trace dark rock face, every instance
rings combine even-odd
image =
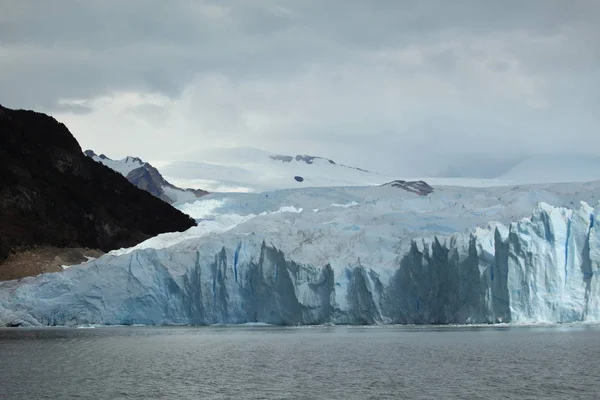
[[[139,188],[145,190],[164,201],[171,204],[175,201],[165,193],[164,188],[168,188],[191,193],[197,197],[201,197],[210,193],[201,189],[183,189],[175,186],[168,182],[164,178],[156,168],[146,162],[143,166],[132,171],[127,176],[128,180]]]
[[[126,176],[127,180],[139,188],[148,192],[158,198],[168,203],[172,203],[172,201],[164,192],[162,188],[164,182],[166,182],[154,167],[147,165],[133,170]]]
[[[273,160],[285,162],[289,162],[293,161],[294,157],[290,156],[282,155],[270,155],[272,156],[268,156]]]
[[[272,155],[268,156],[273,160],[284,162],[292,162],[294,159],[299,162],[303,162],[307,164],[313,164],[315,159],[322,159],[327,161],[331,164],[335,165],[336,164],[333,160],[324,158],[323,157],[304,155],[296,155],[295,157],[291,156],[283,155]]]
[[[304,155],[296,155],[295,159],[297,160],[295,161],[300,161],[304,162],[308,164],[313,164],[314,160],[317,159],[322,159],[327,161],[331,164],[336,164],[333,160],[320,157]]]
[[[119,174],[85,156],[76,140],[65,126],[49,116],[31,111],[5,109],[0,106],[0,264],[11,252],[35,246],[45,245],[59,247],[87,247],[105,251],[134,245],[148,238],[164,232],[185,230],[196,224],[191,218],[131,184]]]
[[[389,186],[403,189],[410,192],[415,193],[421,196],[426,196],[430,194],[434,191],[434,188],[429,185],[423,181],[414,181],[394,180],[394,181],[387,183],[381,186]]]

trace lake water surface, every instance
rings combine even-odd
[[[186,327],[185,328],[107,327],[92,329],[0,329],[0,399],[504,399],[600,399],[600,326],[520,327],[292,327]]]

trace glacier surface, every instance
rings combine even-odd
[[[431,196],[421,197],[391,188],[325,188],[269,192],[260,194],[212,195],[181,207],[198,219],[199,225],[183,233],[163,234],[130,249],[118,250],[79,266],[74,266],[62,272],[0,283],[0,325],[14,326],[110,324],[189,325],[261,323],[294,325],[298,324],[487,323],[555,323],[600,321],[600,228],[596,222],[600,216],[600,204],[593,208],[586,202],[573,206],[575,199],[595,200],[600,189],[597,184],[476,189],[438,188]],[[550,201],[563,207],[554,207],[539,201]]]

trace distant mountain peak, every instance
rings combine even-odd
[[[133,157],[127,156],[125,159],[126,162],[132,162],[141,164],[145,164],[144,163],[141,159],[137,157]],[[100,156],[104,156],[106,159],[106,156],[102,155]]]
[[[302,162],[311,165],[316,161],[321,160],[332,165],[337,165],[344,168],[348,168],[364,172],[371,173],[373,172],[360,168],[337,163],[331,159],[323,157],[318,156],[314,156],[303,154],[299,154],[295,156],[277,154],[273,154],[268,156],[270,159],[276,161],[280,161],[284,163],[290,163],[294,161],[298,162]]]
[[[430,186],[430,185],[423,181],[412,181],[398,180],[394,180],[394,181],[387,183],[381,186],[386,186],[398,188],[417,194],[421,196],[426,196],[434,192],[434,188]]]
[[[177,187],[166,180],[157,169],[150,164],[137,157],[128,156],[121,160],[113,160],[102,154],[98,156],[93,150],[86,150],[84,154],[95,161],[105,165],[124,176],[133,184],[139,188],[170,204],[182,201],[188,201],[208,194],[208,192],[200,189],[184,189]]]
[[[306,155],[298,155],[294,156],[275,154],[271,154],[269,158],[276,161],[280,161],[285,163],[289,163],[293,161],[303,162],[307,164],[313,164],[315,160],[323,160],[329,162],[330,164],[337,165],[333,160],[322,157]]]

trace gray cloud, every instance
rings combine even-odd
[[[212,1],[184,0],[173,2],[130,0],[74,1],[0,0],[0,103],[12,107],[41,109],[65,121],[83,145],[114,156],[137,155],[147,158],[183,157],[196,148],[227,145],[253,146],[279,152],[310,152],[390,173],[492,175],[521,156],[559,152],[598,152],[600,137],[597,133],[600,78],[600,3],[594,0],[547,0],[484,2],[476,0],[449,1],[276,0]]]

